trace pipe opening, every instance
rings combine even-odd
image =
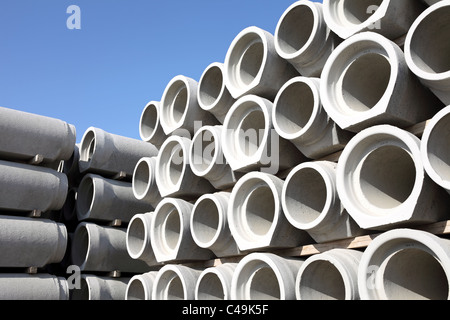
[[[207,272],[209,273],[205,273],[199,281],[197,289],[197,300],[225,300],[225,294],[224,290],[223,285],[218,275],[212,272]]]
[[[179,213],[176,207],[172,205],[169,206],[173,208],[166,209],[164,216],[164,220],[162,224],[162,234],[163,238],[162,244],[170,251],[175,250],[180,239],[181,235],[181,226]]]
[[[187,110],[189,98],[189,93],[185,83],[181,80],[177,80],[172,83],[165,93],[163,98],[161,102],[161,111],[164,118],[169,126],[175,126],[181,122]]]
[[[341,16],[344,21],[340,21],[343,25],[348,24],[358,25],[361,24],[370,18],[376,11],[383,1],[384,0],[331,0],[331,6],[333,6],[337,16]]]
[[[71,292],[71,300],[89,300],[90,298],[90,289],[88,283],[85,278],[81,277],[80,280],[80,288],[78,289],[72,289]]]
[[[345,285],[341,274],[334,264],[328,261],[322,260],[316,260],[307,265],[307,266],[303,271],[301,275],[301,279],[298,285],[300,296],[302,300],[345,300],[346,294]]]
[[[446,146],[448,146],[448,141],[450,141],[450,116],[447,115],[439,120],[432,129],[429,136],[427,146],[427,157],[432,168],[439,177],[447,183],[450,182],[450,155]]]
[[[412,59],[415,65],[426,72],[436,74],[450,71],[450,59],[447,58],[450,56],[450,43],[448,40],[448,35],[450,31],[450,25],[448,22],[448,18],[450,15],[450,6],[447,5],[429,13],[429,15],[424,18],[417,27],[412,36],[410,48]]]
[[[154,134],[158,126],[158,118],[159,120],[157,107],[153,104],[148,104],[143,113],[140,125],[141,135],[142,136],[144,140],[149,140]]]
[[[149,184],[151,180],[151,172],[149,166],[149,164],[145,161],[140,161],[137,165],[136,169],[133,175],[132,186],[134,190],[136,195],[140,198],[142,198],[145,196],[149,186]]]
[[[128,249],[130,256],[134,257],[138,256],[143,249],[145,245],[145,240],[147,236],[145,226],[143,220],[139,218],[134,218],[130,223],[128,227],[127,239]]]
[[[279,128],[286,134],[294,134],[303,130],[310,120],[314,111],[315,103],[314,95],[309,85],[303,82],[294,82],[283,90],[278,97],[276,105],[275,120]]]
[[[208,170],[215,161],[216,155],[216,142],[214,135],[208,130],[201,130],[195,137],[192,143],[193,144],[192,151],[191,163],[189,164],[195,169],[196,173],[201,175],[206,174]]]
[[[146,291],[144,285],[141,280],[137,279],[131,279],[127,289],[127,300],[145,300],[146,298]]]
[[[206,245],[212,242],[217,234],[220,222],[220,216],[217,205],[213,200],[208,198],[205,198],[198,202],[195,208],[192,213],[193,217],[191,226],[191,230],[195,238],[201,243]]]
[[[250,112],[244,116],[236,129],[235,134],[235,138],[237,147],[240,152],[247,157],[253,156],[258,150],[262,141],[266,127],[266,122],[264,113],[260,110],[255,110]]]
[[[168,270],[162,275],[157,285],[160,290],[160,295],[163,300],[184,300],[185,297],[183,284],[178,274],[173,271]]]
[[[76,205],[77,209],[77,214],[79,218],[86,217],[89,213],[91,209],[94,200],[94,181],[91,177],[87,177],[82,180],[78,189]]]
[[[84,264],[85,260],[86,261],[89,250],[89,233],[86,226],[77,227],[72,244],[72,248],[71,252],[72,258],[72,263],[80,267]]]
[[[373,205],[383,209],[388,209],[396,207],[400,205],[408,199],[415,185],[416,173],[415,163],[410,154],[405,150],[397,146],[385,146],[377,149],[368,154],[362,164],[359,180],[363,196]]]
[[[387,260],[383,276],[383,288],[387,298],[391,300],[447,300],[449,295],[448,279],[441,264],[433,255],[426,251],[415,248],[399,250]]]
[[[80,160],[86,162],[91,161],[92,158],[95,151],[96,142],[95,135],[94,131],[90,131],[85,134],[85,135],[81,144],[80,153]]]
[[[249,278],[247,286],[249,300],[281,300],[280,285],[278,279],[274,271],[268,266],[263,266],[254,271],[253,274]]]
[[[160,155],[159,168],[156,168],[156,170],[160,170],[161,177],[160,181],[167,187],[165,188],[170,188],[177,185],[183,177],[185,165],[184,152],[182,145],[177,141],[172,141],[160,150]]]
[[[302,224],[307,224],[312,222],[318,218],[322,213],[326,205],[328,192],[326,184],[322,175],[317,170],[310,168],[303,168],[295,173],[287,183],[285,199],[286,208],[292,218],[296,221]]]
[[[62,209],[63,216],[66,221],[73,221],[76,215],[76,209],[75,211],[77,200],[77,192],[74,188],[70,188],[67,193],[66,201]]]
[[[222,70],[218,66],[213,66],[207,70],[203,76],[202,80],[199,85],[199,93],[198,97],[200,104],[206,107],[210,107],[216,102],[220,95],[223,90],[224,86]]]
[[[375,53],[367,53],[355,59],[343,73],[342,86],[342,98],[350,110],[357,112],[363,112],[372,109],[381,99],[384,95],[390,82],[391,66],[387,58],[381,54]]]
[[[292,8],[284,17],[280,24],[278,32],[278,45],[283,52],[287,54],[293,54],[302,49],[306,44],[312,35],[314,27],[314,15],[310,7],[306,5],[299,5]]]
[[[252,233],[258,236],[263,236],[267,234],[271,228],[274,222],[276,208],[274,195],[270,187],[260,185],[248,194],[243,204],[244,210],[244,215],[242,218],[245,224]]]

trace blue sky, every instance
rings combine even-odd
[[[168,82],[176,75],[185,75],[198,81],[205,68],[212,62],[223,62],[229,46],[236,35],[247,26],[257,26],[273,33],[282,14],[295,1],[291,0],[181,0],[165,1],[143,0],[0,0],[0,106],[57,118],[76,126],[78,143],[88,127],[94,126],[115,134],[139,139],[139,119],[146,102],[153,100],[159,101]],[[70,5],[77,5],[81,11],[81,29],[68,29],[66,23],[71,14],[65,12]]]

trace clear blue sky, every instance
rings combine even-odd
[[[282,14],[295,0],[178,0],[166,1],[144,0],[0,0],[0,106],[34,113],[60,119],[76,126],[78,143],[88,127],[94,126],[115,134],[139,139],[139,119],[146,102],[153,100],[159,101],[167,84],[174,76],[182,74],[198,81],[205,68],[212,62],[223,62],[229,46],[236,35],[247,26],[257,26],[273,33]],[[77,5],[81,10],[81,29],[67,29],[66,22],[71,15],[65,12],[69,5]]]

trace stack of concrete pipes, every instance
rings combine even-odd
[[[168,83],[160,100],[151,101],[144,107],[139,125],[141,141],[113,135],[96,128],[89,128],[62,168],[67,177],[66,226],[73,228],[69,263],[81,268],[82,286],[72,290],[71,299],[216,300],[321,299],[450,299],[450,240],[422,230],[424,226],[450,220],[450,159],[447,147],[450,135],[450,45],[447,39],[450,29],[450,1],[394,0],[362,1],[324,0],[323,4],[306,0],[301,0],[292,4],[279,19],[274,34],[255,26],[244,29],[233,40],[223,62],[210,63],[198,81],[183,75],[176,76]],[[367,247],[354,249],[332,245],[361,236],[374,238]],[[305,256],[288,254],[301,246],[328,244],[329,250]],[[115,270],[127,276],[116,278],[101,275]],[[122,221],[120,226],[109,225],[114,220]]]

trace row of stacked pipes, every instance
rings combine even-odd
[[[302,0],[293,3],[280,18],[274,34],[253,25],[241,31],[231,43],[224,61],[209,64],[198,81],[180,74],[169,82],[160,100],[151,101],[144,107],[139,123],[140,140],[124,137],[91,126],[76,144],[76,128],[65,121],[0,107],[0,299],[182,300],[307,300],[448,299],[450,295],[450,242],[446,228],[450,215],[450,41],[450,0],[325,0],[321,3]],[[301,247],[323,248],[316,253],[301,254]],[[357,239],[370,238],[366,246],[349,246]]]

